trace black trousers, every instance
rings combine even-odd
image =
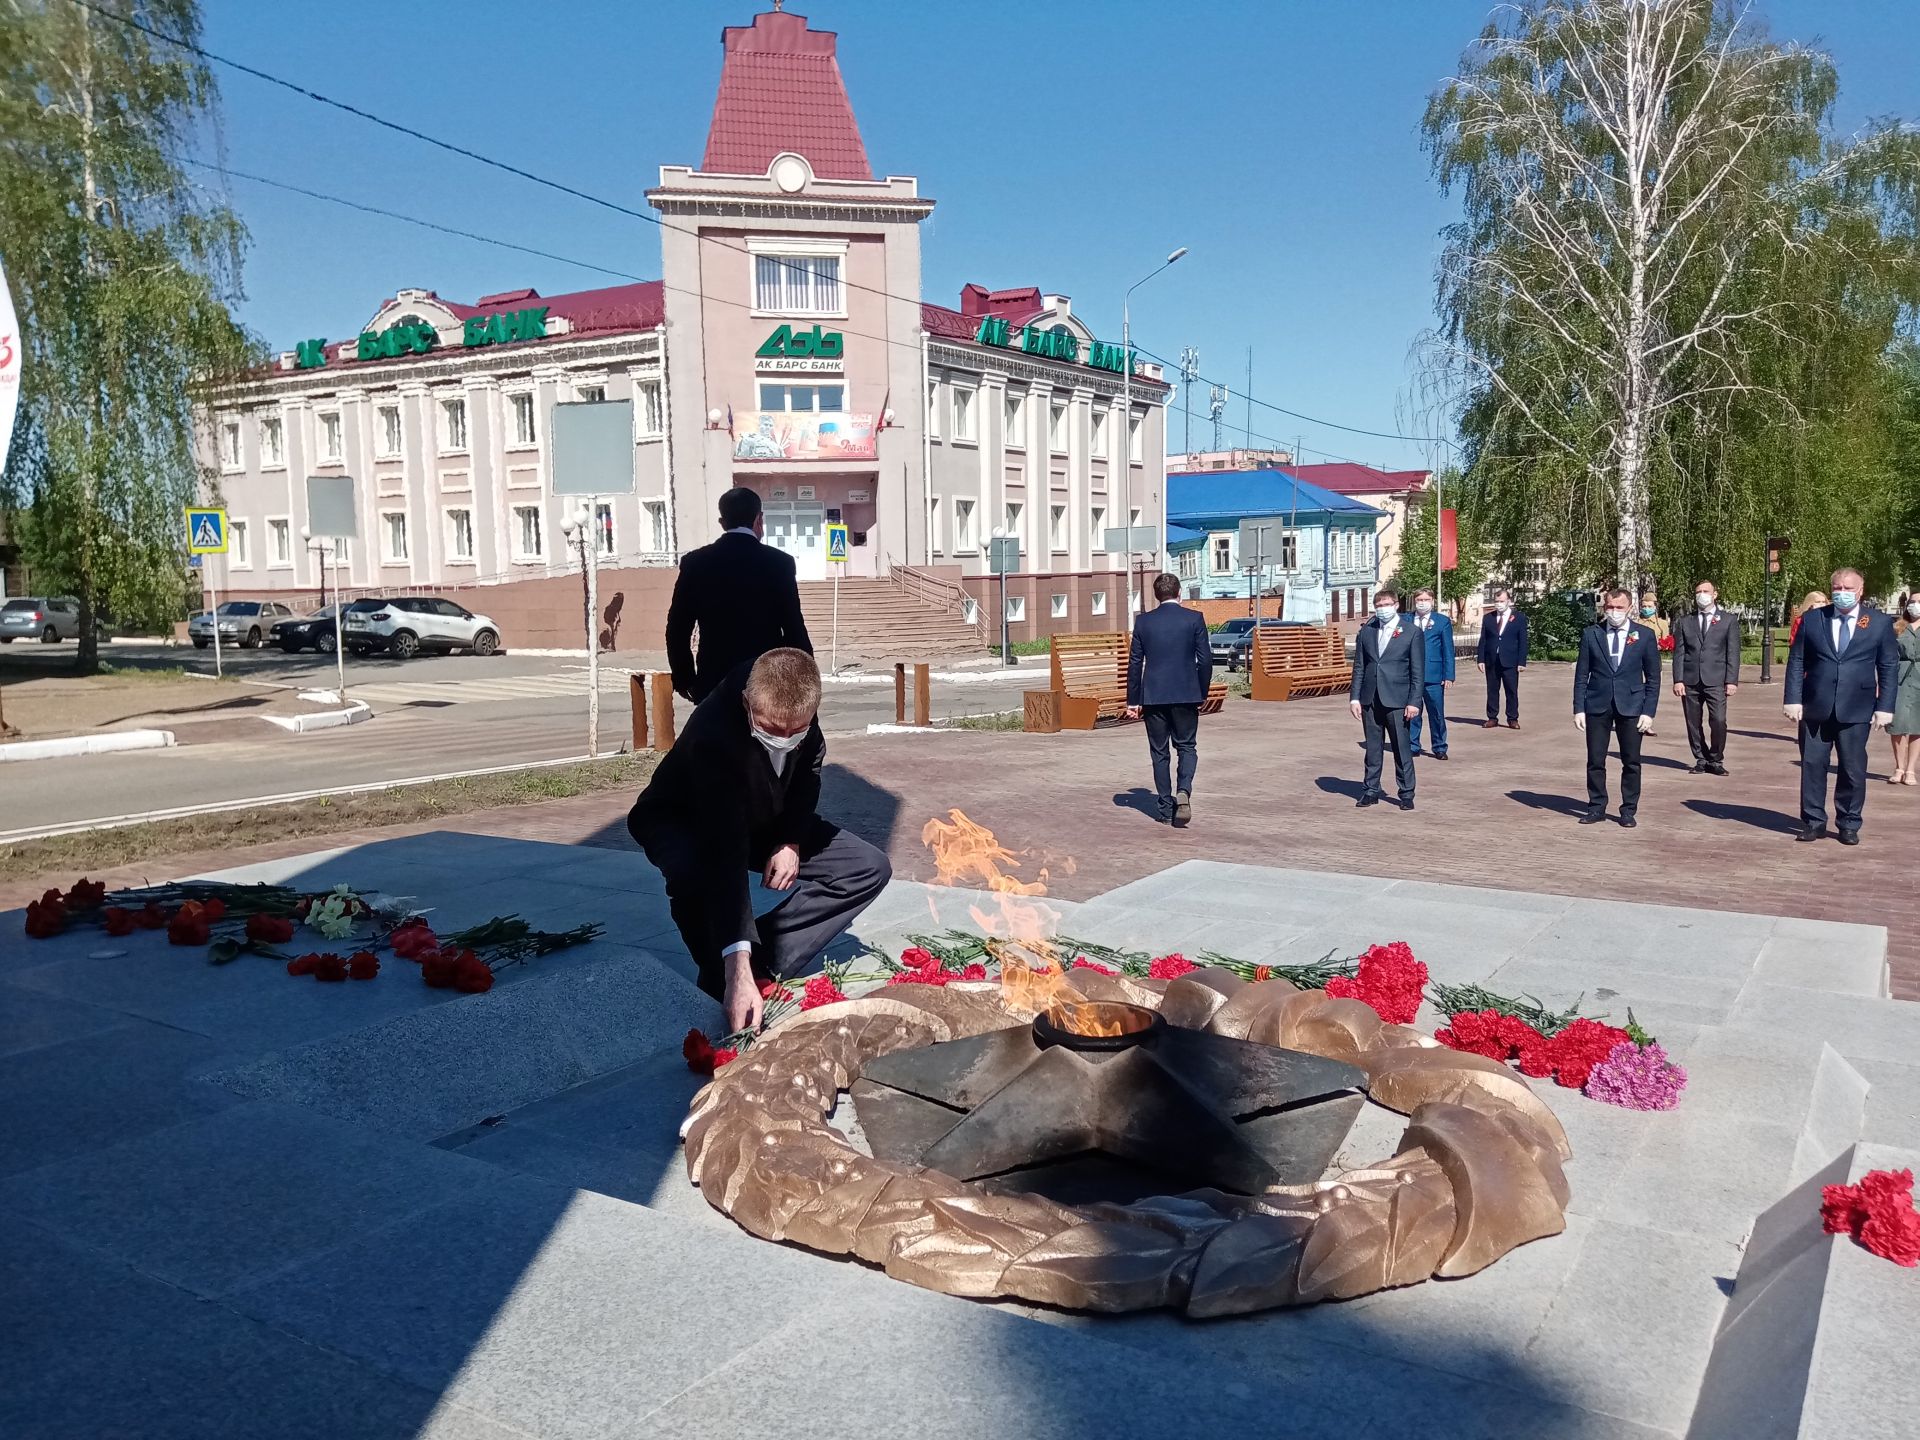
[[[1394,756],[1398,799],[1411,802],[1415,796],[1415,770],[1404,707],[1384,705],[1376,701],[1362,704],[1362,718],[1365,740],[1365,772],[1363,786],[1363,795],[1380,795],[1383,771],[1384,751],[1390,745]]]
[[[1838,776],[1834,789],[1836,828],[1844,832],[1858,831],[1862,824],[1871,725],[1866,722],[1846,724],[1830,719],[1817,723],[1803,720],[1799,730],[1802,750],[1801,773],[1801,816],[1803,824],[1823,826],[1827,823],[1826,797],[1829,756],[1837,758]]]
[[[776,908],[756,918],[755,934],[725,939],[716,934],[712,918],[715,872],[690,831],[664,827],[651,832],[644,843],[645,853],[665,878],[670,913],[697,967],[699,988],[715,998],[724,998],[725,970],[722,952],[726,944],[743,938],[753,941],[753,969],[762,978],[788,978],[806,967],[870,905],[892,877],[887,855],[859,837],[816,817],[800,846],[800,866],[794,887]],[[754,871],[762,870],[769,856],[754,856]]]
[[[1164,800],[1171,799],[1176,791],[1190,795],[1197,767],[1197,731],[1200,706],[1195,704],[1144,705],[1143,717],[1150,753],[1157,796]],[[1170,780],[1170,750],[1177,753],[1177,784]]]
[[[1617,738],[1621,760],[1621,818],[1632,818],[1636,812],[1642,784],[1642,735],[1638,728],[1638,717],[1616,713],[1603,715],[1589,713],[1586,718],[1585,736],[1587,755],[1586,774],[1590,809],[1603,812],[1608,802],[1606,763],[1610,741]]]
[[[1727,732],[1726,712],[1727,702],[1727,687],[1723,684],[1693,684],[1686,687],[1683,703],[1690,748],[1696,763],[1723,764]]]
[[[1517,722],[1519,715],[1518,693],[1520,669],[1517,665],[1507,665],[1496,659],[1491,659],[1484,663],[1487,688],[1486,718],[1490,721],[1500,720],[1499,705],[1502,689],[1505,696],[1505,718],[1509,723]]]

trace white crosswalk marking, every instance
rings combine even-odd
[[[575,696],[584,697],[587,687],[587,675],[583,669],[544,675],[509,676],[442,682],[377,682],[350,685],[350,696],[377,706],[462,704]],[[598,682],[602,694],[623,693],[629,689],[629,670],[602,669]]]

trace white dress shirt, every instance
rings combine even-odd
[[[1842,652],[1843,644],[1851,641],[1851,628],[1855,623],[1858,613],[1858,606],[1855,610],[1844,617],[1837,611],[1832,621],[1831,638],[1836,653]]]
[[[1380,624],[1376,618],[1376,627],[1378,632],[1377,643],[1377,654],[1383,657],[1385,651],[1389,644],[1393,633],[1392,627]]]

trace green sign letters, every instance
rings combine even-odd
[[[385,358],[395,358],[410,353],[427,354],[437,345],[437,332],[429,323],[415,322],[397,322],[381,332],[363,332],[358,340],[356,358],[363,361]]]
[[[1021,328],[1018,346],[1023,352],[1077,364],[1081,359],[1081,342],[1066,326],[1058,325],[1044,330],[1032,324]],[[1089,343],[1086,362],[1089,366],[1121,374],[1126,373],[1127,359],[1123,346],[1095,340]],[[1005,318],[989,316],[982,319],[975,336],[977,343],[1006,348],[1015,348],[1014,332]]]
[[[844,349],[843,332],[824,332],[818,324],[810,330],[796,330],[791,325],[781,324],[754,354],[761,359],[791,358],[837,359],[842,357]]]
[[[316,338],[299,342],[296,348],[296,367],[301,369],[322,367],[326,364],[326,338]]]
[[[544,338],[548,307],[542,307],[468,318],[463,325],[462,344],[468,347]]]

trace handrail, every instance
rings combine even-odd
[[[910,598],[943,610],[957,609],[964,621],[970,597],[963,587],[952,581],[912,566],[893,563],[888,566],[887,579]],[[988,630],[984,606],[974,603],[972,624],[981,648],[987,650],[996,642]]]

